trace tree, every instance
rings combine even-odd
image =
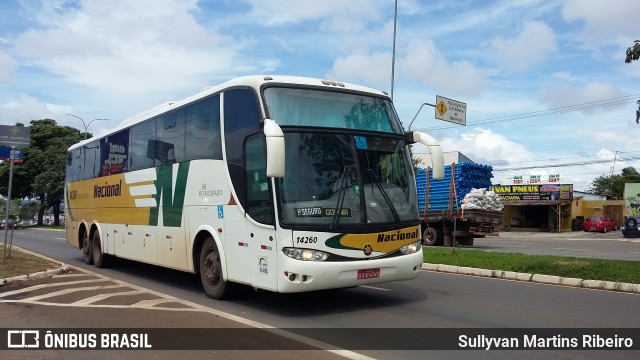
[[[636,40],[634,45],[630,47],[626,50],[626,56],[625,63],[630,63],[633,61],[637,61],[640,57],[640,40]]]
[[[42,224],[44,212],[49,207],[53,208],[54,223],[59,224],[60,205],[64,198],[65,168],[66,151],[69,146],[83,139],[80,130],[66,126],[58,126],[55,120],[49,119],[31,120],[31,143],[29,147],[24,149],[24,162],[20,164],[14,164],[14,177],[12,187],[12,196],[27,197],[38,197],[42,205],[38,212],[38,224]],[[0,170],[0,193],[7,195],[8,175],[8,167],[2,166]]]
[[[633,61],[637,61],[640,57],[640,40],[636,40],[634,45],[630,47],[626,50],[626,54],[625,63],[630,63]],[[636,122],[640,124],[640,100],[637,101],[638,106],[638,110],[636,110]]]
[[[603,175],[593,180],[591,185],[588,191],[594,193],[602,195],[607,195],[619,199],[623,198],[624,187],[626,183],[640,183],[640,173],[633,167],[627,167],[622,169],[621,174],[616,174],[609,176]]]

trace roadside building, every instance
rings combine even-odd
[[[588,216],[599,213],[604,214],[617,221],[618,225],[624,225],[625,205],[624,200],[610,200],[605,196],[578,191],[574,191],[573,184],[560,183],[560,174],[552,174],[545,177],[535,176],[514,176],[512,184],[500,184],[492,185],[490,190],[498,194],[504,206],[503,213],[503,231],[545,231],[558,232],[582,230],[582,221]],[[459,152],[443,152],[445,166],[452,163],[473,162],[470,158]],[[414,153],[413,158],[418,161],[418,167],[424,168],[431,165],[431,156],[427,153]]]

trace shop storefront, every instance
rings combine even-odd
[[[541,184],[539,185],[495,185],[490,189],[498,194],[504,206],[503,215],[504,231],[520,229],[560,232],[571,230],[571,208],[573,197],[573,184]]]

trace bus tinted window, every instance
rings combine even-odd
[[[83,179],[82,168],[83,170],[83,160],[81,154],[81,149],[76,149],[67,153],[67,160],[66,175],[67,181],[77,181]]]
[[[105,137],[100,140],[100,173],[95,176],[105,176],[122,173],[127,171],[129,147],[129,128]]]
[[[161,164],[180,162],[185,160],[184,152],[185,132],[185,128],[184,109],[177,112],[171,112],[156,118],[156,148],[154,148],[155,153],[154,157],[158,159]],[[182,116],[177,117],[178,113]]]
[[[100,160],[100,141],[92,141],[92,142],[82,147],[82,149],[84,152],[84,158],[83,179],[90,179],[95,177],[100,176],[100,171],[101,167]]]
[[[152,167],[154,166],[154,159],[153,159],[155,140],[155,121],[151,120],[135,125],[131,128],[130,165],[130,170],[137,170]],[[149,155],[147,151],[151,149],[151,153]]]
[[[186,107],[186,124],[185,159],[187,160],[207,158],[208,159],[222,159],[222,155],[220,131],[220,111],[219,96],[215,96]]]

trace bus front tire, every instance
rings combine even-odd
[[[88,265],[92,265],[94,263],[92,251],[92,243],[89,239],[89,237],[86,232],[84,232],[83,237],[83,243],[82,247],[83,259],[84,263]]]
[[[224,281],[222,274],[222,265],[220,259],[220,255],[214,240],[211,236],[204,241],[201,249],[199,259],[199,271],[202,284],[206,295],[211,298],[221,300],[229,297],[231,290],[231,283]]]

